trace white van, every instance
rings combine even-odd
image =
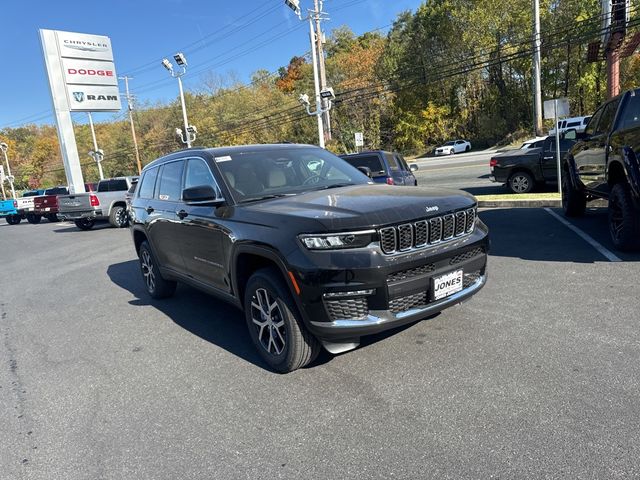
[[[585,129],[591,117],[592,116],[582,116],[580,117],[573,117],[564,119],[558,121],[559,132],[562,133],[570,129],[575,129],[577,133],[582,133]],[[549,131],[549,135],[555,135],[556,130],[553,128]]]

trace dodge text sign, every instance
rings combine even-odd
[[[65,80],[65,84],[102,85],[112,85],[117,86],[118,82],[113,62],[99,61],[92,61],[73,59],[69,59],[63,58],[63,64]]]

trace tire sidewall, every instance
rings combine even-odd
[[[288,371],[287,367],[292,361],[292,353],[291,343],[294,338],[293,326],[292,322],[296,322],[296,310],[288,292],[284,291],[282,286],[277,282],[273,282],[268,273],[264,272],[258,272],[249,280],[245,291],[244,302],[245,320],[252,340],[261,358],[273,368],[278,371]],[[285,324],[286,342],[283,352],[279,355],[268,353],[262,345],[258,336],[258,331],[252,320],[251,313],[252,308],[251,304],[254,293],[261,288],[265,289],[272,297],[276,298],[284,319]]]
[[[128,223],[128,217],[126,213],[126,208],[121,206],[114,206],[110,214],[110,222],[114,227],[119,228],[123,228],[127,227]],[[120,223],[118,220],[119,215],[122,215],[122,220]]]
[[[638,227],[640,212],[634,208],[630,196],[629,191],[625,185],[618,183],[612,188],[609,200],[608,214],[607,218],[610,236],[615,247],[621,250],[636,250],[640,244],[640,240],[635,237],[638,233]],[[622,231],[619,239],[614,235],[612,225],[612,218],[613,214],[612,203],[617,203],[622,213]]]

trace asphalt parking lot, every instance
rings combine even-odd
[[[489,284],[474,298],[437,316],[365,341],[360,349],[335,357],[324,353],[312,366],[284,376],[268,371],[252,347],[241,314],[232,307],[182,285],[174,298],[152,302],[144,292],[129,232],[104,227],[83,233],[70,224],[1,225],[2,269],[0,296],[0,477],[4,479],[397,478],[625,478],[640,477],[640,345],[638,280],[640,256],[613,252],[619,261],[609,261],[605,211],[596,208],[571,223],[603,247],[599,250],[543,209],[497,209],[480,212],[492,233]]]

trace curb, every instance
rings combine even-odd
[[[540,208],[549,207],[553,208],[562,207],[561,200],[553,200],[551,199],[547,200],[542,199],[538,200],[478,200],[478,207],[483,208]]]

